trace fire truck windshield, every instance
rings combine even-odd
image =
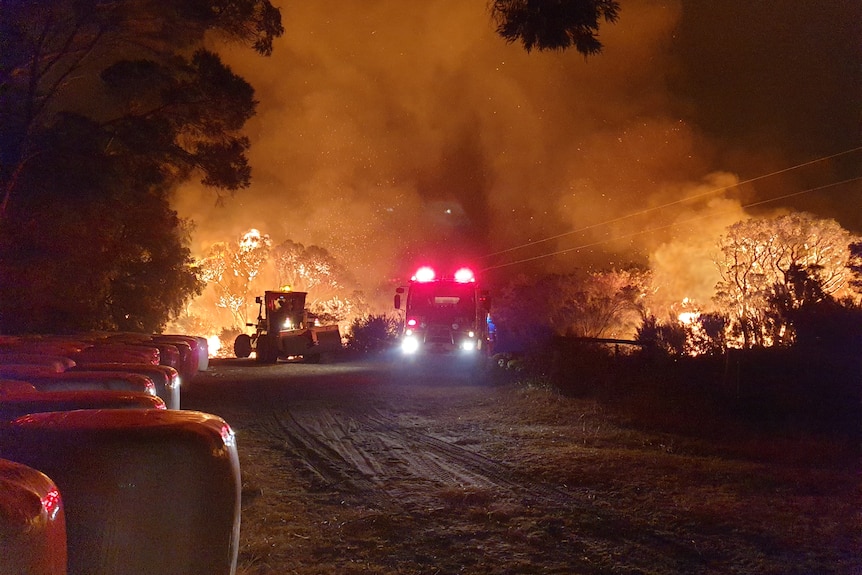
[[[411,285],[408,296],[407,307],[408,313],[422,316],[426,315],[451,317],[462,316],[468,317],[475,314],[475,285],[452,282],[432,282],[428,283],[415,283]]]

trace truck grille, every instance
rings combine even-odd
[[[427,344],[443,344],[454,345],[454,340],[452,331],[447,326],[430,326],[427,333],[425,340]]]

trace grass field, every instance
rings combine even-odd
[[[240,575],[350,573],[601,574],[605,573],[796,574],[862,574],[862,502],[858,433],[851,432],[857,406],[837,403],[830,393],[810,401],[810,380],[782,380],[781,373],[816,374],[816,361],[807,357],[807,372],[784,358],[759,358],[756,370],[744,363],[729,371],[726,363],[651,360],[587,353],[588,365],[577,366],[578,355],[537,362],[538,368],[513,362],[512,369],[496,370],[491,387],[417,386],[365,396],[362,400],[406,423],[405,433],[422,432],[487,459],[491,484],[421,482],[389,475],[381,484],[399,497],[307,481],[304,454],[285,452],[283,440],[249,426],[240,437],[245,494]],[[769,373],[762,388],[754,390],[748,373]],[[838,407],[837,417],[829,418],[828,406]],[[728,382],[727,373],[741,376]]]

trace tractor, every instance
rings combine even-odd
[[[259,296],[255,300],[259,305],[259,313],[256,323],[248,323],[247,327],[255,327],[254,335],[239,334],[234,341],[234,351],[237,358],[249,358],[253,352],[258,363],[275,363],[280,359],[302,358],[306,363],[319,363],[322,354],[342,349],[341,338],[338,325],[318,325],[317,317],[304,308],[307,293],[291,291],[266,291],[263,297]]]

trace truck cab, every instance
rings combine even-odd
[[[419,269],[406,287],[396,289],[395,308],[404,310],[404,324],[401,340],[401,352],[407,356],[418,356],[432,354],[442,354],[464,356],[489,355],[492,341],[490,330],[489,301],[487,293],[478,287],[474,273],[469,268],[460,268],[451,276],[438,276],[432,268],[426,266]]]

